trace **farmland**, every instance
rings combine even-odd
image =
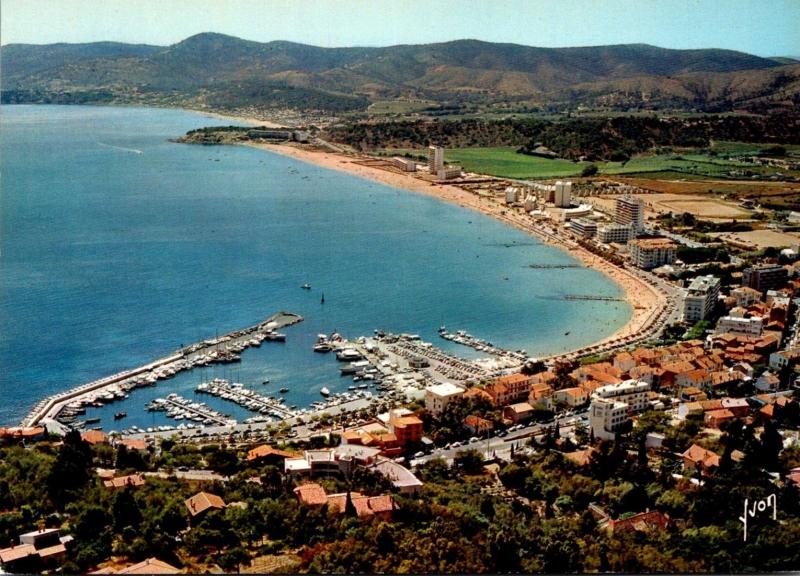
[[[767,177],[778,174],[800,175],[797,171],[781,170],[775,167],[756,165],[707,155],[699,152],[685,154],[636,155],[626,162],[596,162],[599,173],[609,175],[646,174],[650,177],[670,179],[681,178],[693,179],[712,178],[750,178],[754,176]],[[501,177],[538,179],[579,176],[589,162],[574,162],[562,159],[548,159],[517,153],[515,147],[452,148],[446,151],[446,161],[460,164],[468,171]]]

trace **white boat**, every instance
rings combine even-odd
[[[320,394],[326,397],[330,395],[330,392],[328,388],[327,387],[323,387],[320,391]]]

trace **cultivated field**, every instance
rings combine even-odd
[[[648,218],[667,213],[680,214],[688,212],[702,219],[711,220],[747,219],[752,216],[752,212],[739,208],[736,204],[708,196],[681,194],[644,194],[637,196],[643,199],[645,206],[645,217]],[[608,213],[613,213],[617,196],[590,197],[589,201]]]
[[[642,174],[649,178],[668,179],[750,178],[752,174],[767,176],[778,174],[800,175],[800,173],[768,166],[761,166],[695,152],[684,154],[638,155],[625,162],[594,162],[601,174],[611,175]],[[526,179],[569,177],[579,176],[581,172],[591,162],[574,162],[563,159],[549,159],[519,154],[514,147],[495,147],[491,148],[466,148],[445,150],[446,161],[462,164],[469,171],[501,177]],[[758,152],[762,145],[755,145]]]
[[[445,151],[445,161],[461,164],[466,171],[502,177],[524,179],[569,177],[579,175],[584,166],[589,163],[578,163],[562,159],[549,159],[519,154],[514,147],[497,147],[493,148],[466,148],[449,150]]]
[[[758,230],[739,232],[710,233],[709,236],[715,237],[732,243],[746,249],[761,249],[770,247],[783,248],[799,245],[800,241],[800,233],[782,232],[771,230],[763,229]]]

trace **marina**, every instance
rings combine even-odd
[[[236,425],[237,421],[208,407],[203,403],[194,402],[175,393],[173,393],[164,398],[158,398],[148,405],[148,410],[155,411],[165,411],[168,417],[178,420],[187,420],[196,422],[205,425],[219,425],[223,426]]]
[[[297,413],[283,405],[283,398],[278,399],[263,395],[244,387],[242,383],[233,383],[225,379],[216,378],[211,381],[202,383],[196,387],[196,392],[209,394],[237,404],[249,410],[278,419],[282,419],[296,416]]]
[[[264,341],[285,341],[285,335],[276,331],[302,321],[302,317],[293,313],[279,312],[258,324],[184,347],[175,353],[140,367],[122,372],[93,381],[62,393],[51,396],[39,402],[22,422],[22,426],[33,426],[53,419],[64,425],[80,427],[76,417],[88,406],[98,407],[118,399],[126,398],[129,392],[139,387],[155,385],[159,380],[169,379],[179,372],[216,363],[228,363],[241,360],[240,353],[248,347],[259,345]]]
[[[444,339],[466,346],[470,347],[478,351],[484,352],[495,356],[506,357],[524,362],[528,357],[526,351],[522,350],[512,351],[507,350],[494,346],[491,342],[475,337],[463,330],[459,330],[454,333],[449,333],[443,325],[439,330],[439,336]]]

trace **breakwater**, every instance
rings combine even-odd
[[[248,347],[260,345],[264,341],[279,341],[285,336],[276,331],[304,320],[297,314],[280,312],[255,325],[187,346],[174,353],[142,366],[99,379],[51,396],[39,402],[22,421],[21,426],[34,426],[46,420],[63,420],[69,424],[84,406],[113,400],[119,391],[124,393],[140,386],[154,385],[158,380],[172,377],[178,372],[209,364],[235,362],[239,360],[241,351]]]

